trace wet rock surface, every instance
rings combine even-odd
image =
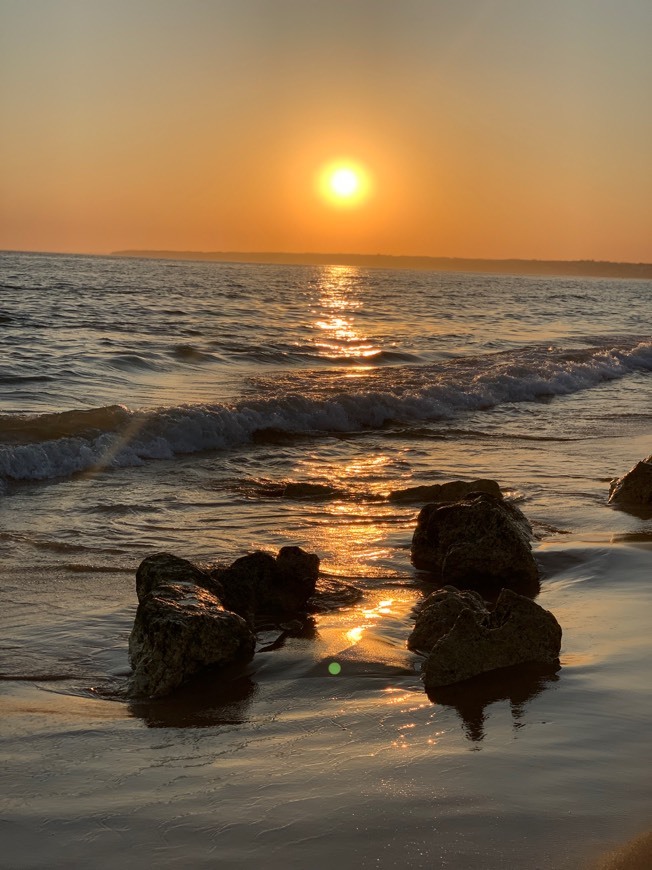
[[[483,599],[475,591],[461,591],[449,586],[431,593],[416,609],[416,619],[415,626],[408,638],[407,644],[409,649],[425,653],[429,653],[433,646],[447,634],[453,627],[458,617],[463,610],[470,609],[484,616],[488,615]]]
[[[128,694],[137,697],[156,697],[168,694],[207,665],[225,665],[252,656],[255,645],[255,637],[245,620],[236,614],[225,609],[215,595],[192,582],[159,583],[146,594],[139,604],[129,642],[129,656],[133,671],[128,686]]]
[[[532,530],[526,518],[518,508],[498,497],[484,493],[470,495],[454,503],[424,505],[419,515],[411,547],[412,562],[418,568],[430,571],[445,584],[461,588],[492,589],[511,588],[534,596],[539,590],[538,571],[531,549]]]
[[[315,592],[320,562],[318,555],[308,553],[298,547],[288,547],[281,549],[276,557],[260,551],[239,558],[227,568],[215,568],[210,571],[210,577],[221,591],[220,597],[225,607],[251,620],[258,614],[286,614],[306,608],[308,601]]]
[[[639,462],[622,477],[615,479],[611,482],[609,496],[609,503],[625,507],[632,506],[652,507],[652,454],[645,459]]]
[[[315,591],[320,558],[297,547],[283,547],[275,557],[268,553],[256,552],[238,559],[229,567],[204,571],[189,561],[166,553],[155,554],[144,559],[135,575],[139,603],[129,642],[129,656],[133,671],[126,691],[133,697],[159,697],[168,694],[207,666],[224,666],[250,658],[255,649],[254,621],[264,614],[286,615],[305,610]]]
[[[499,484],[495,480],[487,479],[477,479],[472,481],[464,481],[458,480],[440,484],[420,486],[391,491],[389,495],[389,502],[435,502],[439,503],[457,501],[466,497],[473,493],[483,492],[501,499],[502,495]]]
[[[489,671],[530,662],[557,663],[560,651],[562,630],[554,616],[535,602],[508,589],[503,589],[493,611],[481,611],[474,605],[463,607],[450,630],[436,642],[423,666],[423,680],[427,689],[451,685]]]
[[[163,584],[190,583],[207,589],[215,594],[219,594],[220,590],[207,572],[203,571],[188,560],[163,552],[146,557],[141,563],[136,572],[136,589],[139,602],[143,601],[146,596],[156,587]]]

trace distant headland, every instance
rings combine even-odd
[[[123,257],[270,264],[297,265],[336,265],[383,269],[408,269],[432,271],[474,272],[531,275],[603,277],[639,279],[652,279],[652,264],[585,260],[567,260],[489,259],[383,255],[377,254],[246,252],[219,252],[140,250],[122,250],[113,252],[113,256]]]

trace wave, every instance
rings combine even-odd
[[[258,391],[267,398],[246,397],[233,404],[185,405],[148,411],[133,411],[122,405],[30,417],[0,417],[0,435],[6,443],[0,446],[0,477],[12,481],[53,479],[106,468],[137,466],[153,459],[162,460],[206,450],[225,449],[252,441],[259,433],[269,431],[292,434],[346,433],[384,426],[391,422],[407,424],[452,419],[466,412],[487,409],[500,404],[529,401],[578,392],[633,373],[652,371],[652,341],[635,344],[567,351],[544,347],[523,349],[481,357],[452,360],[437,365],[396,367],[372,370],[368,377],[353,380],[335,377],[332,372],[309,372],[256,382]]]

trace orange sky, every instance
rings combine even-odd
[[[652,261],[652,51],[652,2],[645,0],[329,0],[0,0],[0,249],[101,252],[123,249],[326,251],[447,256]],[[371,181],[370,194],[356,208],[338,209],[316,190],[322,166],[343,157],[365,166]]]

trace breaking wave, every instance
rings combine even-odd
[[[292,434],[344,433],[380,427],[392,421],[407,424],[452,419],[467,411],[476,411],[507,403],[533,401],[540,398],[570,394],[637,372],[652,372],[652,341],[614,347],[597,347],[572,351],[538,347],[474,358],[462,358],[435,365],[377,369],[361,380],[345,380],[324,372],[320,377],[313,372],[256,382],[260,397],[243,398],[232,404],[183,405],[149,411],[135,411],[121,405],[33,416],[0,416],[0,479],[18,481],[55,479],[98,469],[137,466],[153,459],[162,460],[206,450],[225,449],[252,441],[258,433],[270,430]]]

